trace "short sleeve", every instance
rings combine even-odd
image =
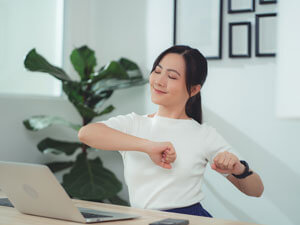
[[[212,127],[208,127],[208,133],[206,143],[207,143],[206,160],[211,164],[213,164],[213,160],[217,155],[218,153],[226,151],[231,152],[233,152],[232,146],[220,135],[216,129]],[[228,174],[223,174],[224,176],[228,176]]]
[[[117,130],[127,134],[132,134],[134,129],[135,120],[134,113],[130,113],[125,115],[120,115],[113,117],[110,118],[106,120],[100,121],[95,122],[97,123],[102,123],[109,127]],[[127,151],[119,151],[122,156],[124,156],[126,152]]]

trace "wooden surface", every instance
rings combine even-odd
[[[167,218],[189,219],[191,225],[251,225],[249,224],[255,225],[252,223],[248,223],[236,221],[218,219],[214,218],[209,218],[175,213],[163,212],[156,210],[150,210],[140,209],[129,207],[120,206],[108,204],[84,201],[80,200],[73,200],[75,205],[79,207],[91,208],[97,210],[113,211],[116,212],[134,214],[139,215],[142,217],[135,219],[119,221],[115,221],[100,223],[98,224],[110,225],[114,225],[118,224],[123,225],[147,225],[152,222]],[[49,224],[54,225],[62,225],[81,224],[79,223],[73,222],[42,217],[28,215],[22,214],[15,209],[15,208],[0,206],[0,224],[11,225],[19,225],[23,224],[34,225],[38,225],[42,224],[45,225]],[[5,198],[4,194],[0,193],[0,198]]]

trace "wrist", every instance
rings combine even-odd
[[[233,174],[237,176],[243,174],[245,172],[246,168],[242,163],[240,163],[239,170],[237,172],[233,173]]]
[[[150,153],[150,145],[151,147],[153,142],[147,139],[142,139],[141,144],[139,150],[141,152],[148,154]]]
[[[241,160],[240,163],[243,164],[244,168],[245,166],[243,173],[239,174],[240,175],[232,174],[235,178],[239,179],[243,179],[251,175],[252,173],[253,175],[253,171],[251,171],[249,170],[249,166],[247,162],[243,160]]]

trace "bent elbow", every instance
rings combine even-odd
[[[84,143],[87,144],[89,143],[86,143],[92,141],[90,140],[94,140],[98,139],[97,133],[103,133],[102,128],[103,127],[101,123],[90,123],[92,124],[88,124],[80,128],[77,135],[79,140]]]
[[[258,198],[261,197],[264,191],[264,188],[263,183],[262,185],[256,193],[251,196],[256,197]]]
[[[260,191],[256,197],[261,197],[264,191],[264,187],[262,183],[262,187],[261,185]]]
[[[82,142],[84,142],[86,135],[86,127],[84,126],[80,128],[77,135],[79,140]]]

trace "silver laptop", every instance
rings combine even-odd
[[[17,210],[22,213],[59,219],[84,223],[88,223],[108,221],[130,219],[137,218],[140,216],[127,214],[106,211],[102,211],[84,208],[77,208],[73,202],[47,166],[35,164],[20,163],[12,162],[0,162],[0,187]]]

